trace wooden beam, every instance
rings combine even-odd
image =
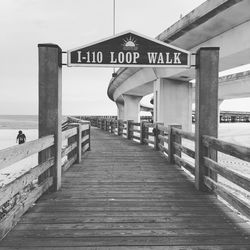
[[[177,156],[181,157],[181,152],[176,152],[175,148],[173,143],[175,142],[181,145],[181,136],[173,133],[173,129],[176,128],[180,129],[183,127],[180,125],[168,125],[168,143],[168,149],[169,155],[168,153],[169,162],[173,164],[174,164],[175,160],[174,158],[174,154],[179,155]]]
[[[79,163],[81,162],[82,152],[81,154],[82,150],[82,133],[81,124],[78,124],[78,128],[77,141],[77,162]]]
[[[62,135],[61,129],[62,117],[62,87],[61,80],[62,72],[61,63],[62,52],[61,48],[57,45],[53,44],[38,44],[39,54],[39,138],[52,134],[55,135],[55,145],[52,151],[50,150],[44,151],[39,153],[39,164],[45,161],[51,156],[55,156],[55,165],[51,169],[51,173],[49,174],[53,176],[53,184],[52,189],[53,191],[58,190],[61,186],[61,157]],[[43,177],[38,178],[40,182],[47,178],[48,174]]]
[[[217,137],[218,133],[218,77],[219,55],[219,48],[215,47],[213,48],[201,48],[197,51],[196,62],[196,90],[195,94],[196,98],[195,103],[196,110],[195,129],[195,134],[196,138],[195,143],[195,184],[197,189],[205,191],[208,190],[204,183],[204,176],[209,175],[213,180],[217,180],[216,174],[213,176],[209,174],[207,169],[204,164],[204,156],[207,156],[209,152],[202,142],[202,136],[205,135]],[[211,150],[210,154],[212,159],[216,161],[217,157],[217,152]]]

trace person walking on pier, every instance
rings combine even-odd
[[[18,133],[16,140],[17,143],[18,141],[18,144],[22,144],[25,143],[26,139],[25,133],[24,135],[23,132],[20,130]]]

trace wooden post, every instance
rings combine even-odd
[[[133,120],[128,120],[127,123],[127,139],[131,140],[129,139],[133,138],[131,136],[131,131],[130,131],[132,126],[131,122],[132,124]]]
[[[78,124],[78,128],[77,141],[77,163],[80,163],[81,162],[82,150],[82,125],[80,124]]]
[[[67,142],[68,146],[72,144],[73,143],[77,142],[78,135],[77,134],[73,136],[72,136],[67,139]],[[73,149],[71,152],[70,151],[67,155],[68,160],[69,160],[77,154],[78,154],[77,148]],[[72,127],[76,127],[79,125],[72,124],[71,127],[74,128]]]
[[[91,125],[89,122],[89,146],[88,151],[91,151]]]
[[[154,135],[154,148],[155,150],[159,150],[159,146],[157,145],[161,142],[160,141],[158,137],[159,133],[160,134],[159,128],[158,130],[158,125],[163,125],[163,123],[158,122],[155,124],[155,128],[153,129]]]
[[[120,125],[120,120],[116,120],[117,126],[117,134],[119,137],[120,133],[120,127],[119,129]]]
[[[195,128],[195,133],[196,137],[195,144],[195,185],[198,190],[208,191],[204,183],[204,176],[209,174],[207,169],[204,165],[204,156],[208,156],[208,150],[203,146],[202,141],[202,136],[205,135],[216,137],[218,136],[218,80],[219,52],[219,48],[201,48],[197,51],[196,62],[196,90],[195,94],[196,98],[195,105],[196,109]],[[217,160],[217,152],[211,152],[212,159]],[[216,174],[212,176],[210,175],[214,180],[218,180]]]
[[[104,119],[101,119],[101,129],[104,130]]]
[[[110,132],[110,128],[111,124],[110,120],[107,120],[107,131]]]
[[[165,132],[163,131],[159,131],[159,135],[163,136],[164,138]],[[164,141],[159,140],[160,143],[164,148],[165,144],[164,146]],[[164,126],[164,122],[162,125]],[[162,153],[163,153],[163,152],[162,151]]]
[[[117,134],[119,137],[122,133],[120,128],[121,124],[121,120],[117,120]]]
[[[110,133],[113,134],[114,132],[114,128],[115,122],[116,121],[112,120],[110,122],[110,129],[111,127]]]
[[[107,131],[108,131],[107,126],[107,120],[105,118],[104,123],[104,130]]]
[[[144,144],[145,134],[145,128],[144,123],[146,122],[142,121],[140,123],[140,144]]]
[[[39,138],[52,134],[55,136],[55,145],[52,154],[55,158],[55,165],[51,168],[50,175],[53,176],[53,185],[51,189],[53,191],[60,189],[61,185],[61,159],[62,137],[61,125],[62,121],[62,85],[61,81],[62,77],[61,60],[62,50],[58,45],[52,44],[38,44],[39,56]],[[39,163],[41,163],[47,159],[48,152],[39,152]],[[46,176],[42,176],[39,178],[39,182],[42,182]]]
[[[173,142],[175,142],[179,144],[181,144],[181,137],[179,136],[175,136],[173,133],[172,128],[177,128],[181,129],[183,127],[180,125],[169,125],[168,128],[168,157],[169,163],[174,164],[175,160],[174,162],[174,154],[178,154],[176,155],[181,156],[181,155],[178,151],[177,153],[173,145]]]

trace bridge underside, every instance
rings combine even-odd
[[[215,196],[199,192],[194,187],[193,183],[182,170],[173,165],[168,164],[164,157],[157,152],[148,147],[117,136],[108,134],[98,129],[92,129],[92,150],[84,158],[81,164],[76,164],[64,175],[62,190],[55,193],[44,195],[32,209],[24,216],[14,229],[0,244],[0,249],[122,249],[153,249],[149,246],[154,246],[159,249],[181,249],[248,249],[250,242],[250,232],[245,221],[239,217],[227,207],[218,201]]]

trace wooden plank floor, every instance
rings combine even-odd
[[[212,196],[195,190],[193,184],[183,172],[173,165],[169,165],[161,155],[150,148],[107,133],[97,129],[92,129],[92,151],[87,153],[81,164],[74,165],[64,176],[62,189],[56,193],[44,195],[38,202],[21,220],[15,228],[0,244],[0,249],[91,249],[155,249],[159,250],[168,249],[250,249],[250,233],[246,222]]]

